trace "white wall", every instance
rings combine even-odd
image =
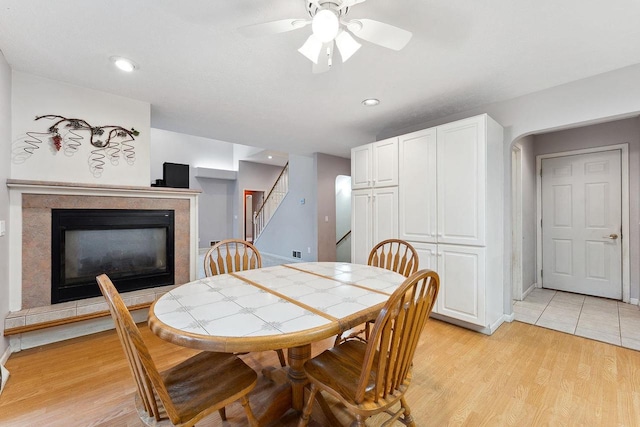
[[[316,171],[317,217],[317,227],[315,233],[317,235],[318,245],[317,249],[318,261],[336,261],[336,231],[337,227],[336,210],[336,177],[340,175],[350,176],[351,164],[349,159],[319,153],[313,154]]]
[[[536,163],[534,151],[534,136],[528,136],[519,140],[521,148],[522,208],[522,237],[523,245],[522,249],[523,267],[522,275],[523,283],[523,291],[536,283],[536,238],[537,234],[536,196]]]
[[[16,179],[115,185],[148,186],[150,182],[149,171],[150,103],[130,99],[55,81],[20,72],[12,71],[12,150],[11,178]],[[31,156],[25,152],[27,132],[46,132],[54,122],[46,119],[35,121],[35,117],[49,114],[86,120],[92,126],[116,125],[127,129],[134,128],[141,133],[132,143],[135,153],[135,159],[132,164],[128,164],[121,150],[117,166],[107,160],[100,174],[90,167],[94,164],[92,151],[98,150],[89,143],[89,131],[78,131],[83,138],[77,151],[71,155],[64,150],[56,151],[49,136],[45,134]],[[64,136],[69,128],[60,128],[60,132]]]
[[[150,164],[151,182],[163,178],[163,163],[168,162],[186,164],[190,166],[189,180],[191,189],[202,190],[198,202],[199,247],[208,247],[211,241],[228,238],[233,235],[233,211],[234,193],[236,184],[234,180],[217,179],[196,177],[196,168],[205,168],[223,170],[234,170],[234,148],[233,144],[221,141],[151,128],[151,157]]]
[[[383,131],[377,136],[378,140],[430,127],[486,112],[505,128],[504,173],[505,214],[504,278],[511,278],[511,154],[510,145],[520,137],[545,131],[558,130],[638,115],[640,111],[640,64],[580,80],[510,100],[483,106],[401,129]],[[504,285],[505,313],[511,313],[511,282]]]
[[[11,135],[11,70],[4,57],[0,51],[0,145],[2,148],[0,150],[0,220],[6,221],[7,235],[0,237],[0,320],[4,328],[4,321],[9,311],[10,292],[9,279],[9,238],[8,234],[9,226],[9,205],[8,190],[5,184],[7,179],[9,178],[11,153],[10,147]],[[9,344],[8,338],[0,337],[0,360],[8,348]]]
[[[302,261],[317,261],[318,257],[317,249],[318,245],[317,220],[317,186],[314,162],[314,158],[305,156],[289,155],[289,192],[273,217],[263,231],[256,244],[260,251],[292,259],[292,251],[301,251]],[[335,232],[332,232],[332,239]]]
[[[233,222],[234,238],[244,238],[244,191],[263,191],[265,198],[283,169],[282,167],[245,161],[239,161],[238,178],[236,183],[234,203],[232,208],[233,210]],[[290,191],[291,189],[291,167],[290,169]]]
[[[336,203],[336,242],[351,230],[351,176],[339,175],[336,179],[336,187],[335,191]],[[351,251],[350,246],[351,238],[349,235],[340,245],[336,247],[336,261],[347,262],[351,262]]]

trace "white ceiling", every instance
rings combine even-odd
[[[640,0],[369,0],[350,9],[349,17],[377,19],[413,32],[413,38],[400,53],[367,43],[345,64],[336,64],[328,73],[311,74],[311,63],[297,51],[309,34],[311,28],[255,39],[244,38],[238,31],[239,27],[286,18],[306,18],[304,0],[4,0],[0,1],[0,48],[13,69],[152,103],[152,127],[301,155],[319,152],[347,157],[351,147],[375,140],[376,136],[489,103],[508,99],[640,62]],[[114,69],[108,58],[116,54],[133,59],[141,67],[133,74],[124,74]],[[365,109],[359,102],[368,97],[380,98],[380,106]]]

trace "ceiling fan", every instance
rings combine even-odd
[[[370,19],[348,19],[347,15],[352,7],[367,0],[304,0],[310,19],[285,19],[248,26],[240,28],[240,32],[249,37],[256,37],[281,33],[303,28],[311,24],[312,33],[298,51],[313,62],[313,73],[327,72],[332,66],[334,47],[339,51],[342,62],[346,62],[362,45],[351,36],[397,51],[405,47],[411,38],[413,33],[391,25]]]

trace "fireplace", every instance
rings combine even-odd
[[[119,291],[124,292],[174,284],[174,210],[98,209],[51,209],[52,228],[51,299],[52,304],[97,296],[101,295],[95,280],[96,275],[107,273]]]

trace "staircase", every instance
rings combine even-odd
[[[254,242],[258,239],[260,235],[285,197],[288,192],[289,173],[288,162],[284,167],[279,176],[258,210],[254,214],[253,222],[254,228],[254,232],[253,236]]]

